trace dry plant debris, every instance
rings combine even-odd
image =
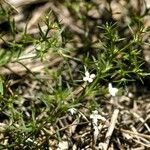
[[[7,64],[1,66],[1,74],[10,79],[6,86],[9,94],[14,96],[16,87],[17,87],[20,98],[19,104],[16,104],[25,116],[28,121],[32,116],[31,109],[37,106],[42,113],[37,112],[35,120],[41,122],[43,126],[36,133],[36,135],[26,136],[26,140],[22,143],[13,149],[29,149],[28,145],[32,145],[33,148],[55,150],[53,149],[62,150],[101,150],[125,150],[150,149],[150,99],[149,90],[144,87],[138,90],[131,90],[135,93],[131,96],[128,95],[120,96],[115,95],[99,98],[95,100],[100,106],[95,114],[90,110],[89,101],[92,101],[92,97],[84,97],[78,110],[74,108],[70,109],[63,115],[58,117],[54,124],[48,123],[46,122],[49,115],[49,110],[42,107],[38,99],[38,92],[48,86],[53,84],[53,77],[46,75],[47,68],[50,68],[52,73],[59,69],[63,65],[65,58],[55,53],[48,52],[42,62],[40,58],[35,58],[35,49],[37,45],[33,45],[29,43],[23,49],[23,54],[18,58],[14,58]],[[46,31],[47,29],[42,19],[44,15],[48,15],[50,10],[52,13],[51,20],[60,22],[64,26],[64,30],[68,30],[74,33],[73,40],[67,45],[66,43],[66,48],[74,47],[78,48],[82,48],[85,39],[83,34],[90,33],[89,41],[95,42],[99,37],[97,33],[96,25],[102,22],[110,16],[105,9],[110,7],[108,1],[96,0],[92,0],[94,6],[91,10],[87,11],[82,2],[79,8],[82,14],[86,16],[89,20],[84,24],[79,18],[80,16],[66,7],[65,3],[58,0],[54,1],[42,0],[43,1],[35,0],[1,0],[0,2],[7,8],[11,7],[14,12],[10,18],[15,21],[17,30],[25,31],[33,38],[38,39],[40,34],[39,32],[38,23],[41,27],[42,31]],[[144,1],[137,0],[134,2],[130,1],[131,4],[124,0],[113,0],[111,4],[112,14],[113,19],[119,22],[120,25],[129,18],[126,17],[129,7],[124,7],[131,5],[132,7],[137,13],[144,12],[146,6],[149,10],[150,8],[149,0]],[[2,114],[0,121],[0,145],[8,146],[17,134],[11,135],[7,129],[13,123],[8,121],[5,117],[5,114]],[[69,96],[66,92],[66,103],[70,102],[79,97],[85,92],[87,84],[85,81],[83,84],[69,89],[73,92]],[[3,47],[8,42],[13,40],[13,36],[10,35],[9,30],[0,36],[2,36],[0,40],[0,47]],[[47,34],[50,36],[55,35],[59,40],[59,44],[62,45],[62,38],[59,34],[59,28],[55,27]],[[145,47],[143,52],[145,60],[150,63],[149,47]],[[144,17],[145,23],[145,27],[150,27],[150,16]],[[74,52],[65,56],[78,58],[83,56],[75,52]],[[22,35],[18,32],[14,40],[19,43],[22,39]],[[35,74],[40,76],[42,81],[34,80]],[[20,122],[17,122],[13,125],[15,129],[20,126]],[[91,115],[96,115],[97,119],[96,122],[93,121]],[[53,113],[54,117],[56,112],[60,112],[58,106]],[[146,33],[144,38],[149,40],[149,33]],[[25,134],[20,131],[20,138]],[[43,79],[47,81],[47,84],[43,84]],[[73,63],[72,64],[75,69],[77,64]],[[48,145],[47,147],[43,147],[43,145]],[[0,25],[4,22],[0,21]],[[55,108],[55,104],[51,107]]]

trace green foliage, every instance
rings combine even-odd
[[[10,12],[5,10],[1,4],[0,19],[6,21],[9,25],[9,36],[11,40],[4,40],[3,37],[5,33],[2,33],[0,38],[5,43],[0,48],[0,66],[4,67],[11,63],[17,62],[21,64],[20,60],[25,60],[29,58],[33,61],[35,61],[40,59],[44,66],[44,74],[42,71],[37,73],[32,72],[28,67],[24,66],[27,69],[26,77],[19,75],[18,80],[14,76],[13,80],[17,80],[16,83],[21,77],[21,82],[16,86],[9,86],[8,81],[12,77],[3,74],[0,78],[0,110],[5,122],[6,126],[3,130],[4,134],[9,135],[9,145],[1,144],[0,149],[4,148],[9,149],[13,148],[20,149],[42,149],[49,146],[47,138],[51,137],[45,130],[47,126],[57,126],[58,119],[67,114],[69,108],[75,108],[88,107],[90,111],[101,107],[100,99],[108,96],[108,83],[115,83],[118,88],[124,90],[124,87],[143,79],[146,76],[150,74],[144,70],[144,61],[142,56],[143,46],[145,43],[142,36],[147,32],[143,24],[143,16],[134,15],[129,16],[131,21],[124,26],[122,26],[111,18],[105,21],[100,24],[97,20],[93,23],[88,15],[89,14],[83,14],[84,11],[88,11],[96,5],[89,1],[76,1],[70,2],[68,1],[63,5],[68,8],[75,17],[75,21],[84,26],[84,34],[71,32],[68,28],[61,24],[61,21],[51,21],[52,12],[43,18],[46,29],[45,31],[39,23],[38,26],[39,34],[36,38],[25,31],[21,31],[17,28],[14,20],[10,19]],[[91,83],[87,83],[82,80],[85,75],[85,71],[88,71],[91,75],[93,72],[96,76]],[[32,45],[34,47],[33,51],[35,55],[25,54],[25,48]],[[57,128],[53,138],[59,138],[59,131]],[[36,142],[40,141],[41,136],[45,137],[44,142],[38,145]],[[56,57],[57,59],[53,66],[49,66]],[[17,38],[18,33],[21,37],[18,42]],[[93,36],[97,40],[92,41]],[[83,7],[83,12],[79,10]],[[28,94],[26,90],[30,89]],[[73,42],[78,39],[77,43]],[[47,56],[55,56],[51,58]],[[6,18],[2,16],[8,16]]]

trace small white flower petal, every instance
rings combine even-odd
[[[116,94],[118,91],[118,89],[117,88],[113,88],[110,90],[110,94],[113,96],[116,96]]]
[[[92,78],[95,78],[95,74],[91,74],[90,77],[90,78],[94,79]]]
[[[90,78],[88,80],[89,83],[93,82],[93,80],[94,79]]]
[[[111,96],[116,96],[116,94],[118,91],[118,89],[111,86],[113,85],[110,83],[109,82],[108,89]]]
[[[89,78],[90,76],[89,72],[87,70],[85,73],[85,76]]]
[[[83,81],[88,81],[90,79],[87,77],[83,77]]]
[[[83,81],[88,81],[89,83],[93,82],[94,77],[95,79],[95,74],[91,74],[90,76],[90,74],[87,70],[85,73],[85,77],[83,77]]]

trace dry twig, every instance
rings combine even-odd
[[[122,129],[118,129],[125,133],[127,133],[131,135],[137,135],[137,136],[145,138],[150,140],[150,135],[143,134],[141,133],[133,132],[129,130]]]
[[[119,112],[119,110],[117,109],[115,109],[112,116],[110,126],[106,134],[105,138],[106,140],[104,144],[103,142],[103,149],[106,150],[108,149],[109,143],[114,130],[117,120]]]

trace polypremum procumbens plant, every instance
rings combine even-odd
[[[142,41],[142,32],[143,34],[142,27],[141,26],[141,30],[138,34],[132,30],[132,27],[128,26],[128,33],[129,31],[128,37],[119,32],[119,30],[117,26],[117,24],[107,23],[106,24],[100,27],[101,33],[98,45],[96,48],[96,54],[92,55],[92,59],[90,59],[90,62],[88,66],[91,70],[95,70],[97,75],[96,75],[100,82],[101,81],[108,81],[121,83],[126,84],[130,82],[130,81],[141,80],[146,75],[147,75],[143,70],[143,66],[144,62],[141,54],[142,50],[142,45],[145,41]]]
[[[99,122],[103,127],[103,123],[109,120],[112,110],[109,104],[117,101],[120,90],[124,84],[128,84],[128,82],[135,81],[143,78],[146,74],[143,70],[143,62],[141,53],[144,42],[142,35],[146,30],[143,25],[142,18],[134,16],[130,17],[130,22],[121,22],[121,24],[111,19],[111,11],[107,17],[103,9],[96,17],[95,12],[99,12],[100,8],[95,1],[84,1],[80,0],[77,2],[52,2],[48,3],[52,12],[44,17],[41,23],[37,27],[35,23],[33,28],[25,28],[29,32],[24,31],[20,31],[17,27],[15,22],[9,20],[10,16],[8,14],[8,23],[11,23],[8,36],[13,36],[10,40],[6,39],[6,43],[1,49],[4,53],[0,52],[0,66],[10,63],[14,64],[9,68],[14,71],[11,76],[1,77],[0,84],[1,112],[1,128],[4,123],[3,133],[1,137],[0,149],[8,149],[12,146],[12,149],[56,149],[58,148],[71,149],[76,140],[76,134],[77,136],[77,142],[81,146],[81,142],[86,140],[80,140],[80,137],[88,137],[87,133],[82,136],[80,133],[85,133],[85,126],[90,125],[87,129],[89,135],[88,144],[92,145],[89,140],[93,141],[92,132],[96,135],[100,133]],[[19,72],[20,64],[15,72],[13,68],[15,66],[14,62],[22,63],[26,70]],[[37,6],[33,4],[29,7],[34,9],[34,12],[38,10],[40,14],[42,9],[37,9],[35,6],[41,7],[43,2],[38,1]],[[95,138],[95,144],[100,142],[103,132],[101,129],[100,137]],[[33,18],[30,11],[28,19]],[[87,149],[87,147],[78,147],[77,149]],[[122,109],[119,105],[115,105],[115,107]],[[83,127],[84,131],[77,133]],[[13,77],[14,73],[20,75]],[[5,79],[12,82],[6,83]],[[73,134],[70,132],[73,128],[74,132]],[[12,59],[8,59],[10,54]],[[74,130],[76,125],[78,130]],[[18,34],[20,38],[17,41]],[[4,18],[1,14],[0,18]],[[29,1],[24,2],[29,4]],[[35,35],[33,31],[36,31]],[[30,52],[24,50],[30,50]]]

